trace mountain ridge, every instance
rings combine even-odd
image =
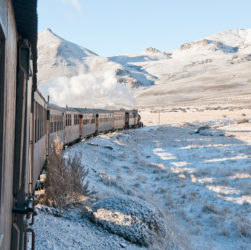
[[[215,93],[226,94],[243,93],[245,86],[248,92],[250,91],[250,81],[251,77],[249,71],[251,64],[251,29],[231,30],[220,32],[193,42],[189,42],[182,45],[178,49],[161,51],[155,48],[150,47],[143,51],[138,53],[108,57],[108,58],[98,56],[97,54],[83,47],[67,41],[54,34],[52,30],[47,30],[39,34],[38,45],[39,56],[38,61],[39,71],[38,78],[40,84],[56,81],[55,80],[60,77],[72,77],[81,74],[91,74],[102,78],[106,71],[112,71],[118,82],[128,87],[133,88],[137,101],[138,107],[162,105],[167,105],[171,102],[181,102],[192,99],[197,99],[215,95]]]

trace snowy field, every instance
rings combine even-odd
[[[172,112],[161,114],[142,113],[143,120],[148,126],[141,129],[124,131],[103,135],[78,144],[66,150],[66,156],[73,156],[77,154],[81,156],[83,164],[89,168],[88,180],[90,189],[96,191],[95,200],[87,200],[62,212],[40,206],[34,227],[36,232],[36,249],[169,249],[250,249],[251,241],[251,110],[218,110],[201,112]],[[132,233],[132,219],[127,213],[132,207],[116,206],[112,208],[117,215],[99,215],[104,217],[101,223],[96,224],[90,220],[89,212],[95,207],[95,202],[100,202],[96,207],[102,206],[103,201],[112,197],[126,199],[135,204],[134,211],[139,214],[141,208],[145,215],[145,210],[138,204],[149,204],[150,210],[154,218],[156,208],[166,229],[166,235],[161,239],[153,239],[150,245],[142,246],[128,242],[124,236]],[[118,233],[123,225],[124,234]],[[136,227],[135,235],[140,234]]]

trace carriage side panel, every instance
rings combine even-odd
[[[14,16],[13,10],[10,1],[0,0],[0,121],[1,125],[0,126],[0,171],[0,243],[0,249],[10,249],[11,235],[12,210],[13,200],[12,196],[13,188],[14,142],[15,130],[16,81],[17,50],[16,43],[17,45],[17,37]]]

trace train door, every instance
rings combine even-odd
[[[27,217],[32,210],[33,206],[31,198],[31,194],[28,193],[28,189],[29,175],[28,176],[29,166],[29,119],[31,104],[32,79],[30,77],[30,48],[27,41],[21,39],[18,43],[18,62],[17,71],[16,94],[16,109],[15,132],[14,164],[13,185],[13,216],[11,249],[26,249],[26,240],[27,232],[32,229],[27,229]]]
[[[117,117],[114,111],[112,121],[112,129],[115,130],[115,119],[117,119]]]
[[[99,114],[96,114],[95,123],[95,133],[98,134],[99,126]]]
[[[137,124],[137,111],[135,110],[133,111],[134,119],[134,126],[133,124],[134,128],[135,128]]]
[[[125,112],[125,128],[129,128],[129,112]]]
[[[47,107],[46,116],[46,159],[47,161],[49,156],[50,140],[50,111]],[[63,120],[62,122],[62,128],[64,125]],[[47,102],[47,106],[49,103],[49,99]]]
[[[79,134],[80,140],[82,138],[82,134],[83,120],[83,115],[79,114]]]

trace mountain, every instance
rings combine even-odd
[[[38,65],[39,69],[38,76],[39,84],[52,82],[56,80],[60,77],[71,77],[76,76],[80,74],[86,74],[90,73],[94,75],[101,75],[108,71],[113,71],[117,77],[118,81],[126,85],[133,87],[137,86],[137,82],[123,66],[115,61],[114,62],[108,58],[98,56],[97,54],[81,46],[75,44],[64,39],[53,33],[50,29],[46,29],[45,31],[39,34],[38,39]]]
[[[112,61],[108,58],[102,57],[91,51],[83,47],[65,40],[54,33],[49,28],[38,35],[38,87],[44,96],[50,95],[50,99],[53,103],[64,106],[66,105],[79,107],[100,108],[130,108],[134,107],[134,99],[130,88],[126,88],[125,85],[133,87],[137,85],[137,80],[132,77],[125,69],[122,65]]]
[[[75,44],[67,41],[54,34],[49,28],[43,32],[39,34],[38,43],[38,62],[39,68],[38,77],[40,82],[44,82],[49,81],[56,79],[62,75],[70,77],[78,74],[80,70],[86,70],[86,64],[82,62],[87,58],[91,58],[99,56],[97,54],[89,50]]]
[[[151,107],[182,104],[186,104],[193,105],[195,102],[216,104],[230,102],[249,102],[251,91],[251,29],[246,30],[232,30],[221,32],[197,41],[184,44],[178,49],[161,52],[154,50],[147,53],[156,54],[155,58],[151,57],[151,59],[137,55],[129,55],[114,57],[110,59],[125,65],[129,65],[129,67],[139,69],[146,76],[151,76],[154,82],[152,86],[135,89],[137,104],[140,107]],[[238,99],[234,98],[238,95]]]
[[[227,102],[227,98],[238,100],[234,96],[238,96],[240,101],[245,100],[249,101],[249,95],[251,95],[251,29],[244,30],[229,30],[209,36],[198,41],[183,44],[179,49],[162,51],[154,48],[149,48],[142,52],[134,54],[114,56],[107,58],[101,57],[91,51],[62,39],[49,30],[45,31],[39,35],[38,46],[39,55],[38,60],[39,73],[38,76],[40,83],[55,81],[60,76],[72,77],[81,74],[90,74],[94,76],[102,77],[108,71],[113,73],[119,83],[132,88],[135,95],[138,107],[151,107],[182,104],[187,103],[192,104],[196,102],[214,103]]]

